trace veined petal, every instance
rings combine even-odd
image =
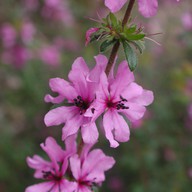
[[[86,180],[98,183],[104,181],[105,179],[105,177],[104,172],[111,168],[114,164],[115,162],[113,158],[105,155],[100,149],[96,149],[92,151],[91,151],[86,158],[86,162],[85,160],[82,167],[82,176],[85,176],[85,180]]]
[[[109,8],[111,12],[114,12],[112,13],[119,11],[124,5],[127,1],[128,0],[105,0],[105,6]]]
[[[154,98],[153,92],[148,90],[143,90],[141,95],[138,97],[136,97],[130,100],[130,102],[136,103],[144,106],[148,106],[149,105],[153,102]]]
[[[78,94],[79,95],[84,99],[86,99],[88,95],[87,83],[86,79],[89,72],[89,68],[87,66],[85,61],[82,57],[78,57],[74,62],[72,66],[72,70],[69,73],[68,77],[73,84]]]
[[[67,120],[72,118],[77,112],[78,114],[78,110],[77,107],[71,106],[72,107],[68,107],[62,106],[64,107],[58,107],[49,111],[45,116],[44,121],[46,125],[46,126],[50,126],[59,125],[66,122]]]
[[[81,163],[80,159],[79,159],[77,154],[73,156],[72,156],[69,161],[70,161],[70,165],[72,173],[75,179],[78,180],[80,178],[81,174]]]
[[[146,110],[147,109],[143,106],[142,106],[139,104],[128,102],[128,104],[127,104],[129,108],[130,109],[125,109],[121,111],[122,113],[126,115],[126,116],[131,122],[141,119],[143,117]]]
[[[143,91],[143,88],[137,84],[133,82],[129,84],[126,89],[122,92],[121,96],[129,101],[131,99],[137,98],[138,96],[142,95]]]
[[[40,144],[41,148],[45,151],[53,163],[56,170],[54,171],[58,171],[59,169],[58,161],[59,162],[63,162],[63,161],[65,158],[64,154],[65,154],[64,150],[62,150],[62,149],[57,143],[55,139],[51,137],[48,137],[45,142],[45,145],[44,143]]]
[[[87,143],[93,144],[96,143],[97,140],[99,135],[97,128],[95,124],[96,123],[89,123],[85,125],[84,124],[81,128],[82,136],[84,142]]]
[[[118,114],[118,113],[114,111],[113,116],[113,121],[115,132],[114,130],[115,139],[119,142],[125,142],[129,140],[130,135],[130,131],[127,123],[122,116]]]
[[[157,12],[158,5],[158,1],[156,0],[138,0],[139,11],[143,16],[148,18],[154,16]]]
[[[37,184],[27,187],[25,191],[26,192],[44,192],[51,191],[52,187],[53,188],[55,184],[54,182],[44,182],[42,183]]]
[[[77,94],[75,89],[71,85],[71,84],[63,79],[59,78],[53,78],[49,80],[49,85],[52,91],[57,93],[60,94],[56,97],[52,97],[51,95],[47,95],[45,96],[45,100],[46,102],[59,103],[63,101],[65,99],[70,100],[68,101],[72,100],[77,97]]]
[[[61,179],[63,180],[60,182],[60,185],[61,192],[71,192],[76,192],[77,187],[77,183],[76,182],[72,182],[65,179]],[[60,191],[58,191],[58,188],[57,191],[54,192],[59,192],[60,192]]]
[[[110,93],[112,98],[116,98],[117,96],[119,99],[119,95],[121,95],[121,94],[124,90],[125,89],[126,89],[129,84],[134,81],[134,76],[133,74],[128,67],[128,65],[126,61],[124,61],[119,65],[117,73],[114,80],[112,82],[111,80],[110,87]]]
[[[74,117],[68,120],[62,130],[62,140],[64,140],[69,136],[76,134],[81,126],[83,125],[84,121],[84,117],[78,113],[75,115],[74,116]]]
[[[104,114],[103,119],[103,124],[106,138],[109,140],[110,144],[111,147],[115,148],[119,146],[119,143],[118,142],[114,140],[114,136],[112,132],[113,132],[114,128],[113,121],[112,112],[109,110]]]

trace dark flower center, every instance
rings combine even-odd
[[[129,107],[124,104],[128,101],[126,99],[121,96],[120,97],[120,101],[116,102],[111,101],[113,100],[108,100],[107,105],[108,108],[116,108],[117,110],[124,109],[129,109]]]
[[[62,178],[62,176],[59,176],[54,174],[50,171],[42,171],[43,174],[43,178],[47,180],[49,180],[60,181]]]
[[[90,103],[88,101],[84,101],[81,96],[76,96],[78,97],[74,99],[74,105],[78,107],[80,110],[80,115],[84,114],[85,112],[89,107]]]

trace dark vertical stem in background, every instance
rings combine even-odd
[[[117,42],[116,42],[112,49],[108,62],[107,66],[105,71],[108,77],[110,71],[112,67],[118,51],[120,45],[119,41]],[[135,2],[135,0],[130,0],[125,14],[122,22],[122,26],[124,27],[127,23],[130,17],[133,6]]]

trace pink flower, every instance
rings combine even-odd
[[[69,136],[77,133],[80,128],[83,140],[86,143],[94,143],[98,138],[98,131],[96,127],[95,122],[91,122],[91,118],[84,116],[85,113],[95,98],[95,93],[98,87],[101,71],[103,71],[107,63],[107,59],[101,55],[95,57],[96,62],[96,66],[90,71],[82,57],[77,58],[74,62],[72,66],[72,70],[70,72],[68,76],[70,82],[65,81],[65,80],[60,78],[56,78],[50,79],[50,87],[52,91],[58,93],[58,97],[53,97],[50,95],[45,95],[45,101],[55,103],[61,103],[66,99],[68,103],[67,106],[63,106],[53,109],[46,114],[44,121],[47,126],[59,125],[65,122],[65,124],[62,130],[62,139],[64,140]]]
[[[60,56],[60,52],[58,48],[56,46],[52,45],[53,46],[46,46],[42,48],[39,52],[40,56],[39,54],[41,60],[46,64],[50,66],[59,66],[61,61],[59,60],[61,60]]]
[[[11,64],[15,66],[15,67],[19,69],[23,68],[23,67],[27,61],[31,58],[31,52],[26,48],[22,46],[17,44],[18,45],[13,46],[12,48],[8,49],[2,53],[4,54],[0,55],[2,56],[2,61],[7,64]]]
[[[27,21],[25,21],[22,26],[21,31],[21,37],[24,43],[28,43],[32,41],[35,33],[36,33],[36,31],[35,27],[31,22]]]
[[[103,119],[103,125],[106,137],[109,141],[111,147],[116,147],[120,144],[117,142],[125,142],[129,140],[129,136],[130,134],[128,125],[124,118],[120,115],[122,114],[132,122],[133,122],[142,118],[146,110],[145,106],[151,104],[154,98],[152,92],[144,89],[140,86],[134,82],[134,77],[133,73],[129,70],[127,62],[123,61],[119,66],[115,78],[112,71],[108,79],[104,72],[102,73],[100,86],[96,94],[96,99],[91,105],[87,111],[85,115],[91,117],[92,115],[92,121],[94,121],[104,112]]]
[[[39,179],[43,179],[46,181],[45,182],[33,185],[26,188],[25,192],[60,192],[58,191],[65,192],[73,192],[76,188],[76,183],[74,182],[69,182],[64,176],[65,173],[68,167],[68,159],[71,155],[75,153],[73,146],[75,145],[71,142],[74,141],[73,138],[69,138],[66,142],[66,151],[63,150],[52,137],[48,137],[45,142],[45,144],[42,143],[40,146],[46,152],[49,157],[51,161],[47,161],[35,154],[32,158],[30,157],[27,158],[27,162],[29,166],[35,170],[34,177]]]
[[[74,19],[72,13],[71,15],[71,11],[69,7],[68,1],[64,0],[44,0],[44,6],[42,10],[42,13],[43,17],[50,19],[55,20],[63,21],[65,25],[69,26],[73,24],[74,23]]]
[[[99,149],[95,149],[90,152],[89,153],[90,148],[94,145],[85,144],[83,148],[80,156],[76,154],[71,157],[70,160],[70,165],[73,177],[74,177],[77,183],[77,188],[75,192],[92,192],[91,188],[95,185],[101,185],[101,184],[105,179],[105,177],[104,172],[108,170],[114,166],[115,160],[111,157],[107,156]]]
[[[182,15],[182,23],[185,29],[190,30],[192,30],[192,13],[188,12],[186,12],[186,13]]]
[[[89,28],[91,29],[87,30],[86,35],[86,41],[85,45],[87,46],[91,39],[91,35],[99,30],[99,28]]]
[[[138,5],[139,11],[143,16],[149,18],[147,17],[151,17],[155,15],[157,11],[158,5],[158,1],[156,0],[138,0]],[[112,13],[113,11],[113,13],[118,11],[124,6],[127,1],[128,0],[105,0],[105,5],[109,8]],[[178,1],[180,0],[176,0]]]
[[[13,46],[15,44],[16,40],[17,33],[14,27],[11,25],[7,23],[7,24],[2,25],[0,33],[3,45],[5,48],[9,48]]]

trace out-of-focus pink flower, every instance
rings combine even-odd
[[[99,30],[99,28],[89,28],[91,29],[87,30],[86,35],[86,41],[85,45],[87,46],[91,39],[91,35]]]
[[[148,18],[153,16],[157,13],[158,5],[158,1],[156,0],[138,0],[138,7],[139,11],[143,16]],[[113,13],[118,11],[124,6],[127,1],[128,0],[105,0],[105,5],[109,8],[112,13],[113,11]],[[176,0],[178,1],[180,0]]]
[[[134,77],[133,73],[129,69],[127,61],[123,61],[119,66],[115,78],[112,70],[108,79],[104,71],[101,76],[101,81],[99,89],[96,94],[96,99],[91,105],[87,111],[85,115],[91,117],[94,122],[102,113],[104,113],[103,118],[103,125],[106,137],[109,141],[111,147],[116,147],[120,144],[117,142],[125,142],[129,140],[130,131],[127,123],[122,116],[122,113],[126,117],[132,122],[133,122],[142,118],[146,110],[145,106],[147,106],[152,103],[153,99],[154,99],[152,91],[146,90],[134,82]]]
[[[32,41],[35,33],[36,31],[35,27],[31,22],[27,21],[25,22],[24,22],[22,27],[21,30],[21,37],[24,43],[28,43]]]
[[[75,192],[73,191],[77,188],[75,182],[71,182],[67,180],[64,176],[66,171],[68,167],[68,158],[75,153],[74,148],[70,146],[75,144],[70,141],[75,141],[69,137],[67,141],[66,139],[66,150],[64,151],[57,143],[54,138],[50,137],[48,137],[45,142],[45,144],[41,143],[41,148],[46,152],[49,157],[51,161],[47,161],[35,154],[32,158],[30,157],[27,158],[27,162],[29,166],[30,167],[35,170],[34,177],[36,178],[45,180],[45,182],[33,185],[26,188],[25,192],[60,192],[58,191],[67,192]]]
[[[181,20],[182,18],[182,23],[185,29],[188,30],[192,30],[192,13],[189,12],[185,12],[187,13],[183,14]]]
[[[39,55],[42,61],[46,64],[52,66],[56,66],[60,65],[61,60],[60,55],[60,53],[59,48],[58,50],[56,46],[47,46],[42,48],[41,48],[39,52]]]
[[[68,76],[70,82],[65,81],[65,80],[60,78],[56,78],[50,79],[49,85],[52,91],[58,93],[58,97],[53,97],[50,95],[45,95],[45,101],[55,103],[61,103],[65,100],[69,101],[68,102],[68,106],[61,106],[49,111],[46,115],[44,121],[47,126],[59,125],[65,123],[65,125],[62,130],[63,131],[62,136],[63,140],[69,136],[77,133],[81,127],[81,132],[84,143],[94,143],[98,138],[98,131],[95,122],[91,122],[91,118],[84,115],[87,110],[95,98],[95,94],[99,83],[101,71],[103,71],[107,63],[107,59],[101,55],[99,55],[95,58],[96,62],[96,66],[91,70],[87,67],[86,63],[82,57],[77,58],[74,62],[72,66],[72,70],[70,72]]]
[[[31,55],[30,51],[26,48],[20,45],[15,45],[15,46],[3,52],[2,57],[2,61],[6,64],[11,64],[15,66],[17,68],[22,68],[25,64],[31,57]]]
[[[44,0],[44,6],[42,10],[42,13],[43,17],[50,19],[56,20],[63,21],[65,25],[70,26],[74,23],[74,19],[68,4],[68,1],[64,0]]]
[[[80,156],[76,154],[71,157],[70,160],[70,165],[73,177],[74,177],[77,183],[77,188],[75,192],[92,192],[92,186],[96,185],[100,186],[105,179],[105,177],[104,172],[112,168],[115,163],[115,160],[111,157],[105,155],[102,150],[98,149],[93,149],[95,150],[90,151],[90,148],[93,146],[89,144],[85,144],[83,148]]]
[[[7,23],[7,24],[2,25],[1,28],[1,34],[0,32],[2,42],[4,47],[6,48],[10,48],[11,47],[15,44],[16,40],[17,33],[16,32],[15,28],[11,25]]]

